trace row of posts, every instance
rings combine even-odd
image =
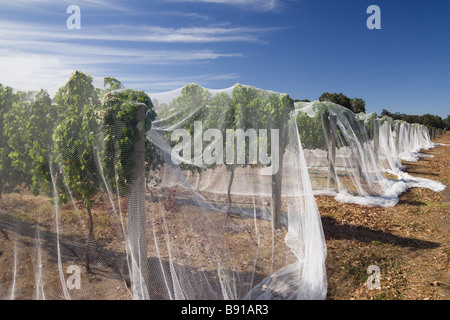
[[[136,143],[133,156],[134,166],[132,184],[130,191],[128,204],[129,208],[129,229],[130,227],[131,264],[134,281],[133,282],[135,297],[139,299],[148,298],[149,280],[147,256],[146,222],[145,201],[141,191],[145,189],[145,179],[144,175],[145,165],[145,125],[139,132],[139,139]],[[328,157],[328,188],[334,188],[336,181],[335,163],[336,157],[337,115],[330,115],[330,121]],[[272,209],[272,225],[275,229],[280,227],[281,195],[281,182],[282,178],[280,169],[278,174],[272,176],[272,186],[273,190],[272,199],[273,204]],[[379,136],[379,126],[375,125],[373,128],[375,157],[378,162]],[[352,151],[355,158],[357,178],[361,178],[361,166],[358,160],[358,151]],[[395,143],[398,151],[400,143],[400,123],[396,122],[395,129],[397,133]],[[431,129],[429,138],[434,139],[443,134],[443,130],[439,129]],[[145,119],[145,106],[138,111],[137,117],[138,122],[143,122]],[[280,147],[280,154],[283,154],[284,145]],[[386,126],[386,130],[390,130],[390,126]],[[408,126],[409,134],[412,126]],[[284,133],[281,127],[280,132]],[[364,122],[360,125],[364,126]]]
[[[430,136],[431,140],[433,140],[437,138],[444,133],[444,130],[440,129],[438,129],[432,128],[430,132]]]
[[[336,148],[337,126],[337,115],[329,115],[330,125],[328,135],[328,141],[329,145],[327,157],[328,159],[328,189],[334,188],[336,181],[335,163],[336,157]],[[373,126],[374,148],[374,154],[375,160],[378,164],[378,151],[380,142],[379,139],[380,120],[376,119],[376,125]],[[400,123],[395,121],[395,132],[397,133],[395,139],[395,145],[397,151],[400,147]],[[355,159],[357,179],[361,177],[362,172],[360,163],[358,159],[358,152],[353,151],[353,156]],[[438,129],[432,128],[429,132],[431,141],[435,139],[444,133],[443,129]],[[408,128],[408,135],[410,135],[412,126],[410,125]],[[390,131],[390,125],[386,125],[386,130]],[[362,121],[362,125],[364,126],[364,121]],[[391,133],[389,131],[387,136]]]

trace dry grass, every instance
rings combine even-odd
[[[399,203],[394,208],[380,208],[338,203],[331,197],[316,197],[322,218],[328,249],[327,267],[328,277],[328,299],[427,299],[446,300],[450,298],[450,276],[449,269],[450,249],[448,236],[450,230],[449,189],[437,193],[427,189],[413,188],[401,195]],[[435,156],[431,158],[423,158],[417,163],[405,163],[408,172],[414,176],[427,178],[441,182],[448,186],[450,181],[450,132],[434,141],[449,144],[422,152]],[[368,276],[366,272],[369,265],[378,265],[381,271],[381,290],[369,290],[366,284]]]

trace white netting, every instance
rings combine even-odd
[[[395,130],[393,122],[386,117],[379,118],[374,114],[361,114],[357,115],[342,106],[329,102],[314,101],[310,103],[300,102],[296,104],[297,122],[314,192],[318,194],[334,195],[338,201],[377,206],[394,206],[398,201],[398,196],[409,188],[414,187],[425,187],[437,191],[442,191],[445,187],[441,183],[424,179],[414,178],[403,171],[401,160],[406,160],[403,154],[417,154],[416,162],[419,156],[418,149],[432,147],[427,130],[424,126],[402,123],[396,126],[400,129]],[[385,172],[397,175],[398,179],[389,178]]]
[[[369,114],[356,114],[341,106],[328,102],[296,103],[287,95],[238,84],[223,90],[208,90],[194,83],[167,93],[150,94],[125,88],[115,78],[105,78],[104,85],[94,87],[91,76],[76,71],[53,98],[45,91],[24,93],[0,85],[0,270],[0,299],[325,299],[327,291],[325,239],[314,194],[334,195],[338,201],[365,205],[392,206],[397,203],[399,194],[412,187],[425,187],[439,192],[445,188],[440,182],[413,177],[405,172],[401,161],[417,161],[422,155],[419,150],[434,147],[427,127]]]
[[[295,119],[294,102],[286,95],[240,85],[224,90],[208,90],[194,84],[175,91],[149,96],[143,92],[125,89],[116,79],[107,78],[103,88],[94,88],[90,76],[76,71],[52,100],[45,91],[27,95],[2,87],[2,130],[4,139],[1,146],[2,184],[3,196],[0,203],[0,266],[3,276],[0,280],[0,299],[324,299],[326,295],[325,244],[319,213],[315,202]]]

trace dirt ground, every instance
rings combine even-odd
[[[92,274],[85,271],[85,248],[88,217],[81,202],[77,202],[77,209],[70,203],[60,206],[57,213],[46,196],[35,197],[26,190],[20,192],[6,195],[0,201],[0,299],[11,299],[28,300],[32,299],[127,300],[132,298],[127,256],[122,228],[126,230],[127,212],[123,211],[123,219],[113,213],[107,201],[96,201],[93,208],[95,245],[90,250]],[[233,270],[232,276],[240,278],[233,289],[240,298],[273,272],[295,261],[295,257],[285,243],[286,227],[275,230],[272,238],[272,230],[270,221],[235,214],[231,215],[205,207],[189,198],[189,192],[178,189],[176,193],[176,202],[170,202],[163,194],[165,190],[153,191],[155,196],[152,200],[147,197],[147,250],[149,279],[151,279],[149,294],[152,300],[176,298],[173,291],[176,276],[181,277],[180,281],[191,282],[199,289],[189,293],[189,299],[213,300],[222,298],[211,294],[220,293],[218,274],[220,263],[224,271]],[[71,274],[68,270],[72,266],[79,266],[81,274],[80,290],[68,289],[61,283],[67,283]],[[127,208],[126,203],[122,203],[122,207]],[[215,257],[222,257],[221,262]],[[172,288],[169,293],[166,287]]]
[[[328,287],[328,299],[335,300],[364,300],[368,299],[387,300],[397,299],[418,300],[448,300],[450,296],[450,245],[449,241],[450,227],[450,191],[448,187],[440,193],[420,188],[413,188],[400,196],[400,202],[393,208],[381,208],[339,203],[330,197],[317,196],[317,200],[322,219],[328,250],[327,265]],[[422,157],[419,162],[412,163],[404,162],[407,172],[416,177],[421,177],[442,182],[445,186],[450,186],[450,132],[437,138],[434,142],[445,144],[421,152],[435,157]],[[367,285],[368,276],[367,270],[370,265],[379,266],[381,283],[381,289],[369,289]]]
[[[381,208],[339,203],[331,197],[316,196],[326,239],[328,254],[327,258],[328,296],[329,300],[368,299],[446,300],[450,298],[450,246],[449,242],[450,220],[450,192],[448,188],[442,192],[434,192],[427,189],[413,188],[401,195],[399,204],[392,208]],[[97,249],[93,255],[93,274],[86,275],[84,269],[81,286],[87,290],[66,292],[61,287],[61,276],[70,265],[83,263],[85,237],[81,235],[86,229],[86,212],[73,210],[70,205],[61,208],[59,215],[59,234],[48,231],[55,230],[55,211],[46,197],[35,197],[25,192],[21,194],[4,195],[0,203],[0,298],[29,299],[39,298],[62,299],[69,294],[72,299],[102,299],[106,292],[109,299],[130,299],[130,285],[127,271],[123,240],[120,236],[120,220],[108,214],[107,202],[92,208],[96,222],[94,233]],[[191,225],[184,225],[177,220],[178,214],[153,215],[148,218],[148,230],[155,230],[155,234],[149,233],[149,252],[154,252],[153,237],[164,244],[167,233],[178,249],[170,253],[161,246],[159,255],[169,261],[169,254],[176,257],[174,267],[149,255],[149,262],[151,270],[175,268],[188,274],[202,269],[207,277],[215,277],[217,273],[216,265],[206,263],[195,270],[191,268],[193,261],[205,261],[211,250],[228,250],[235,261],[241,261],[238,270],[243,279],[256,283],[262,279],[270,268],[279,268],[292,258],[285,254],[284,243],[285,229],[276,231],[274,244],[264,237],[258,238],[245,230],[255,228],[253,219],[233,218],[237,224],[226,224],[226,215],[211,211],[206,215],[198,214],[199,209],[188,205],[179,204],[178,212],[191,218],[179,221],[192,221]],[[409,173],[414,176],[432,179],[450,186],[450,132],[434,141],[445,144],[422,152],[435,157],[425,157],[415,163],[404,163]],[[381,288],[372,290],[366,285],[369,275],[366,271],[371,264],[380,268]],[[208,224],[217,229],[220,236],[210,237],[204,244],[204,227]],[[257,227],[260,233],[265,234],[271,230],[269,221],[260,220]],[[252,274],[254,259],[247,253],[259,250],[258,270],[256,274]],[[152,202],[150,212],[162,212],[163,202]],[[11,296],[11,282],[20,288]],[[168,299],[156,291],[151,298]],[[61,244],[59,254],[54,245],[58,237]],[[40,290],[45,286],[56,289],[46,291]],[[160,274],[153,278],[162,280]],[[270,265],[273,258],[276,265]],[[169,233],[164,230],[169,225]],[[38,282],[36,274],[40,274]]]

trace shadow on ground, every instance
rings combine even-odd
[[[403,247],[418,249],[433,249],[439,247],[439,243],[423,240],[398,236],[387,232],[375,230],[361,226],[355,226],[339,223],[334,219],[330,217],[323,217],[322,222],[325,235],[328,237],[339,240],[343,239],[350,240],[356,240],[367,243],[374,242],[378,242]]]

